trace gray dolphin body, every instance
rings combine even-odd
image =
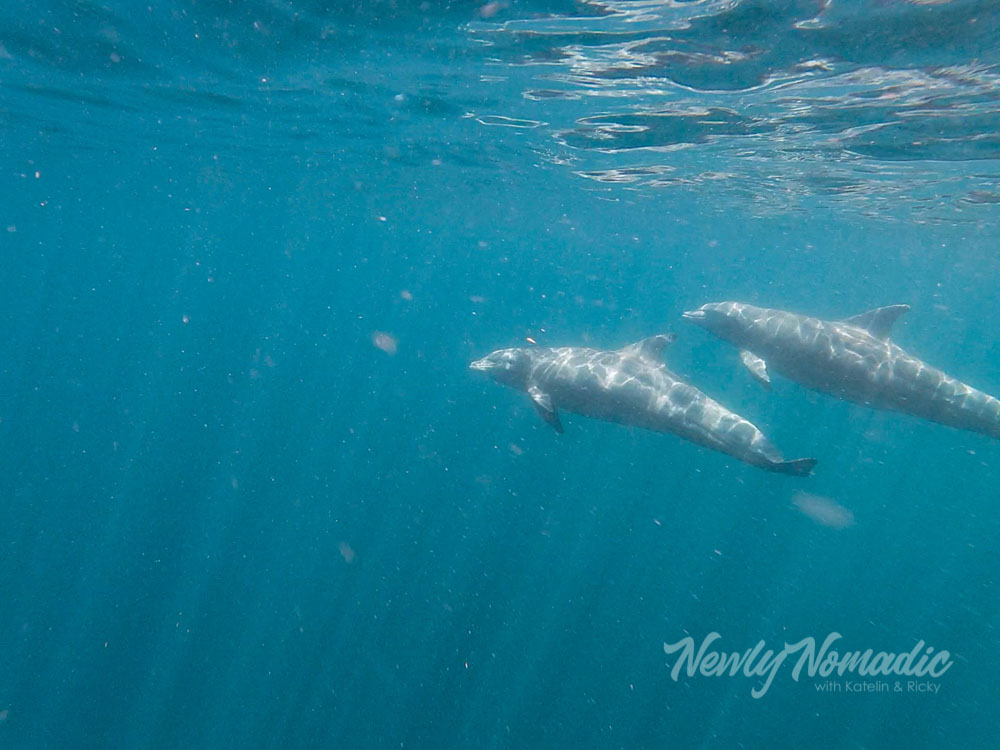
[[[602,351],[589,348],[520,348],[499,350],[470,364],[470,368],[488,373],[497,382],[527,392],[540,415],[559,432],[563,431],[557,410],[562,409],[597,419],[675,434],[700,445],[725,453],[754,466],[781,473],[803,476],[810,474],[816,460],[808,458],[788,462],[753,424],[727,409],[696,388],[684,382],[668,370],[661,358],[663,348],[674,340],[673,335],[658,335],[614,351]]]
[[[880,308],[840,321],[826,321],[778,310],[761,308],[736,302],[709,303],[683,316],[740,348],[743,361],[753,376],[766,385],[770,382],[767,372],[770,367],[807,387],[865,405],[907,413],[947,425],[1000,438],[1000,401],[928,365],[905,351],[889,339],[893,322],[910,307],[901,305]]]

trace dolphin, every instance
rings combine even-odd
[[[501,349],[471,363],[470,368],[489,374],[495,381],[528,393],[541,417],[559,433],[563,431],[558,409],[562,409],[593,418],[674,434],[698,444],[730,455],[744,462],[770,471],[799,476],[809,475],[816,462],[812,457],[787,462],[754,424],[727,409],[668,370],[662,359],[662,350],[676,339],[671,333],[651,337],[617,350],[605,351],[579,347]]]
[[[910,309],[908,305],[895,305],[879,308],[839,321],[827,321],[779,310],[762,308],[736,302],[708,303],[696,310],[685,312],[682,316],[741,349],[741,358],[753,377],[768,387],[770,367],[809,388],[872,407],[902,412],[954,427],[1000,438],[1000,401],[930,366],[905,351],[889,338],[894,321]]]

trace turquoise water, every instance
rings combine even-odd
[[[569,2],[7,2],[0,5],[0,321],[0,748],[493,747],[988,748],[997,734],[999,446],[988,438],[814,394],[779,376],[768,394],[741,370],[736,351],[679,317],[704,302],[734,299],[836,319],[895,302],[913,305],[893,334],[900,345],[971,384],[999,395],[1000,11],[994,2]],[[787,455],[819,458],[813,478],[778,477],[677,439],[564,414],[561,437],[539,420],[526,397],[468,370],[468,362],[502,346],[618,346],[660,332],[677,332],[668,366],[758,425]],[[822,692],[823,679],[781,670],[759,700],[756,677],[679,675],[663,645],[717,632],[727,653],[841,633],[840,649],[907,652],[921,641],[953,659],[935,694]],[[815,501],[839,516],[804,513]]]

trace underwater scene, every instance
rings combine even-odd
[[[1000,731],[1000,489],[1000,3],[984,0],[8,0],[0,3],[0,653],[0,749],[373,748],[990,748]]]

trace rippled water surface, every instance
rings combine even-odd
[[[741,369],[738,352],[680,317],[683,311],[729,299],[839,320],[882,305],[910,304],[892,338],[913,354],[984,391],[1000,395],[1000,205],[1000,5],[991,1],[642,0],[37,2],[0,3],[0,452],[0,748],[454,747],[789,748],[989,747],[996,737],[998,444],[989,438],[819,395],[777,375],[765,392]],[[562,436],[539,419],[529,399],[467,367],[496,348],[536,345],[614,348],[666,331],[679,336],[665,354],[669,368],[760,427],[786,455],[818,458],[813,478],[772,475],[676,438],[564,414]],[[948,650],[953,665],[928,690],[852,692],[784,667],[759,699],[760,676],[679,675],[663,645],[717,633],[727,653],[842,634],[841,651]]]

